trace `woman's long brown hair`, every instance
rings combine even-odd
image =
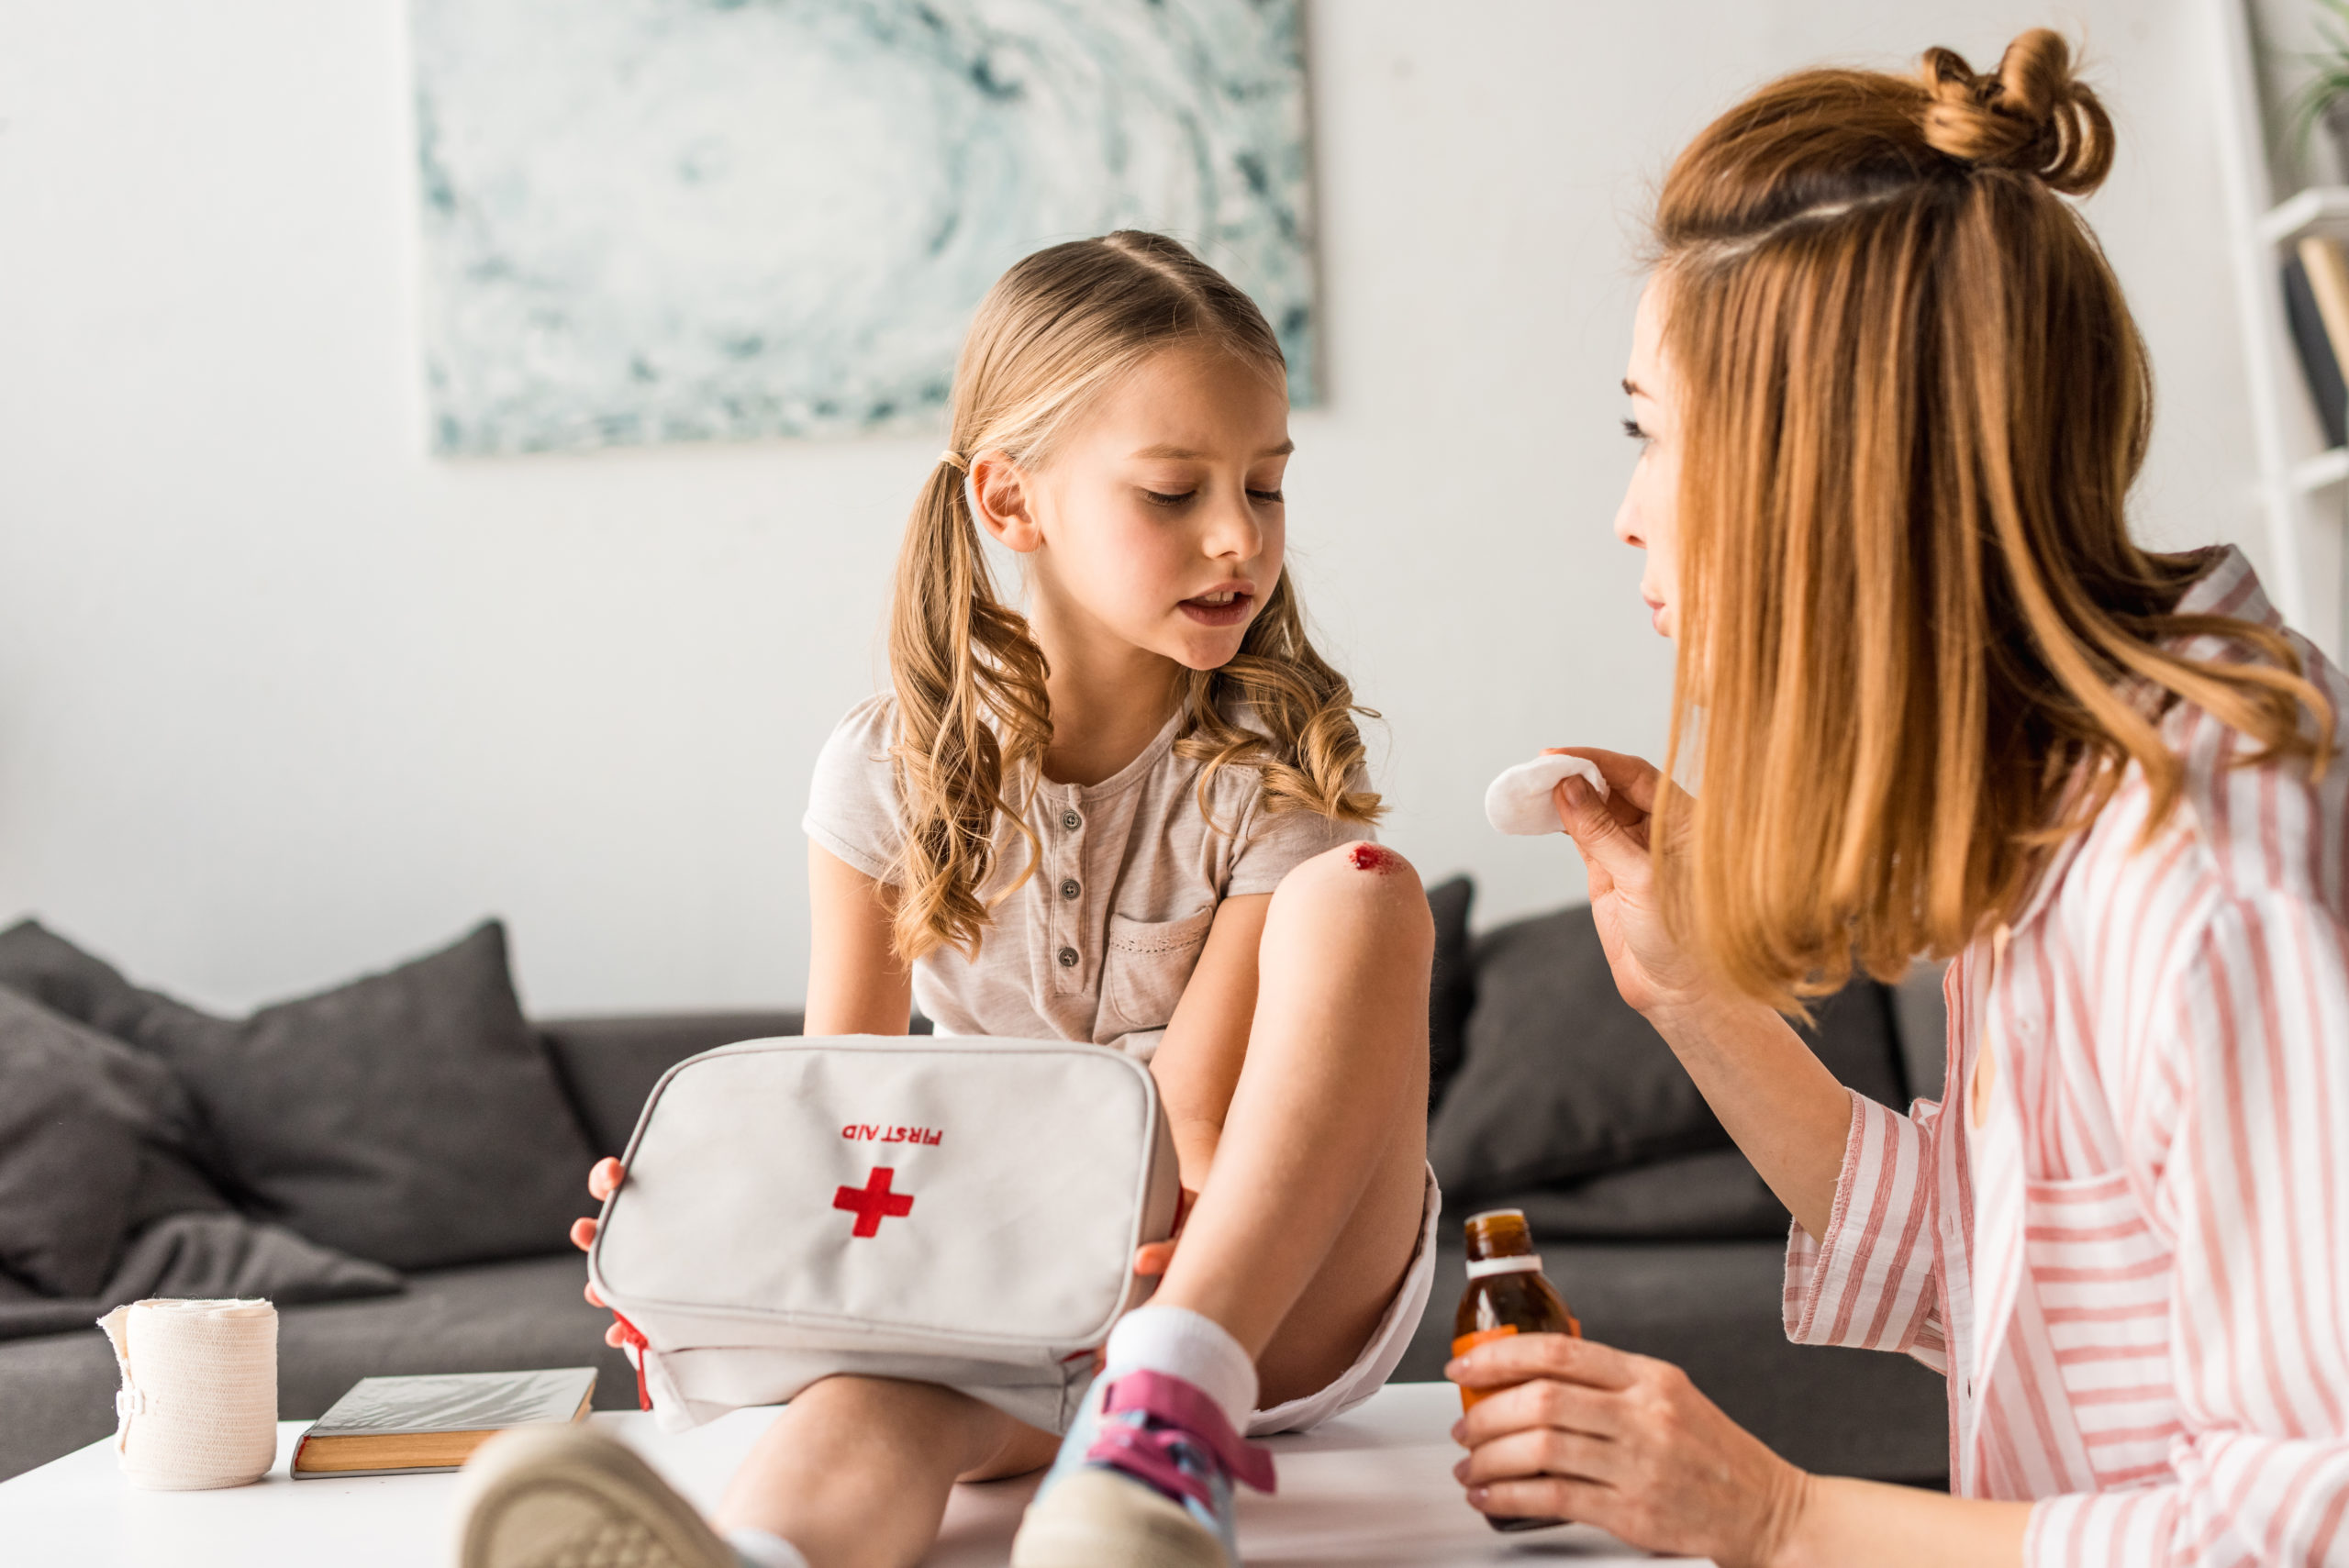
[[[1802,72],[1765,87],[1707,128],[1669,171],[1655,216],[1664,351],[1681,402],[1679,651],[1669,773],[1688,758],[1694,793],[1666,789],[1656,833],[1666,909],[1675,928],[1739,989],[1788,1010],[1846,982],[1855,961],[1890,980],[1920,953],[1949,954],[2022,905],[2049,849],[2100,810],[2132,764],[2151,789],[2150,837],[2179,803],[2184,768],[2158,730],[2169,704],[2190,702],[2242,733],[2243,761],[2299,760],[2320,770],[2332,751],[2333,717],[2284,637],[2239,619],[2171,613],[2208,558],[2146,551],[2129,539],[2124,506],[2149,441],[2152,384],[2142,341],[2099,243],[2067,200],[2100,184],[2114,156],[2111,122],[2052,31],[2021,35],[1988,75],[1936,49],[1913,77],[1839,69]],[[2178,639],[2224,639],[2220,658],[2184,657]]]
[[[896,951],[907,963],[944,944],[977,953],[992,907],[1032,874],[1041,850],[1022,809],[1052,735],[1044,657],[1024,617],[996,593],[960,469],[941,461],[914,508],[898,560],[891,616],[890,661],[896,706],[893,755],[907,828],[896,873]],[[1276,337],[1249,296],[1174,240],[1152,233],[1123,231],[1040,250],[1009,269],[982,303],[961,354],[952,397],[951,449],[960,462],[993,450],[1029,468],[1049,462],[1054,439],[1103,393],[1152,355],[1171,346],[1204,344],[1227,351],[1277,381],[1286,371]],[[1353,822],[1375,821],[1380,798],[1353,786],[1364,755],[1349,683],[1312,648],[1296,587],[1285,571],[1227,665],[1185,675],[1176,751],[1203,763],[1197,792],[1203,812],[1216,771],[1233,764],[1259,769],[1267,809],[1308,809]],[[1008,817],[1029,846],[1021,875],[988,900],[983,891],[996,869],[997,818]]]

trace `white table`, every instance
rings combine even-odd
[[[285,1465],[305,1422],[281,1423],[277,1464],[261,1483],[237,1489],[175,1493],[139,1492],[123,1480],[107,1440],[0,1485],[0,1562],[17,1568],[437,1568],[451,1561],[453,1473],[291,1482]],[[1278,1496],[1243,1495],[1240,1517],[1242,1551],[1249,1564],[1351,1564],[1364,1568],[1450,1568],[1558,1557],[1592,1564],[1656,1562],[1586,1526],[1510,1536],[1495,1533],[1465,1504],[1450,1470],[1460,1455],[1446,1435],[1460,1408],[1451,1384],[1390,1385],[1363,1407],[1309,1434],[1270,1440],[1278,1459]],[[682,1435],[662,1435],[647,1415],[607,1414],[592,1418],[631,1442],[686,1496],[707,1508],[774,1410],[752,1408]],[[956,1489],[931,1568],[999,1568],[1034,1483],[1031,1479]]]

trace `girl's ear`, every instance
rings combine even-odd
[[[979,523],[993,539],[1017,553],[1030,553],[1043,543],[1042,529],[1034,511],[1027,478],[1007,454],[996,450],[974,455],[965,489]]]

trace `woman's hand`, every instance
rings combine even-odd
[[[595,1163],[590,1172],[587,1184],[590,1194],[600,1205],[622,1184],[626,1172],[619,1159],[607,1157]],[[581,1218],[573,1221],[568,1236],[573,1244],[584,1251],[592,1247],[599,1222],[594,1218]],[[605,1342],[616,1348],[625,1343],[620,1326],[616,1322],[606,1329]],[[590,1283],[584,1288],[584,1298],[592,1307],[607,1307]]]
[[[1618,986],[1626,1002],[1644,1015],[1677,1009],[1704,999],[1703,977],[1664,923],[1652,861],[1652,819],[1664,775],[1642,758],[1589,748],[1550,748],[1543,753],[1575,756],[1593,762],[1609,784],[1609,794],[1603,801],[1580,777],[1569,776],[1554,788],[1552,799],[1563,828],[1573,839],[1585,862],[1594,918]]]
[[[1666,1554],[1710,1557],[1725,1568],[1758,1568],[1780,1560],[1809,1494],[1809,1478],[1730,1420],[1674,1365],[1564,1334],[1508,1336],[1482,1344],[1447,1366],[1446,1375],[1468,1389],[1491,1390],[1453,1428],[1453,1438],[1471,1451],[1455,1469],[1473,1506],[1492,1516],[1562,1518],[1595,1525],[1642,1549]]]

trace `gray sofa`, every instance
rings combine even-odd
[[[1753,1233],[1708,1238],[1674,1220],[1664,1237],[1594,1236],[1576,1212],[1588,1185],[1567,1182],[1524,1192],[1551,1272],[1593,1338],[1679,1362],[1730,1414],[1807,1468],[1936,1485],[1945,1472],[1945,1418],[1941,1380],[1902,1357],[1790,1347],[1779,1329],[1782,1240]],[[400,1295],[284,1307],[281,1316],[280,1403],[283,1418],[312,1418],[359,1378],[373,1374],[593,1364],[599,1368],[597,1408],[633,1408],[637,1388],[626,1361],[600,1340],[609,1317],[584,1302],[584,1259],[553,1235],[542,1255],[409,1273]],[[565,1094],[596,1151],[621,1151],[647,1091],[671,1062],[721,1042],[798,1031],[797,1013],[771,1012],[549,1021],[539,1028]],[[0,1478],[15,1474],[110,1433],[117,1373],[105,1338],[93,1329],[0,1341]],[[1397,1377],[1438,1377],[1463,1277],[1458,1223],[1464,1213],[1519,1195],[1466,1192],[1447,1207],[1433,1300]],[[1939,1083],[1938,997],[1920,991],[1895,1040],[1902,1089]],[[1451,963],[1457,1026],[1478,1001],[1466,971],[1507,961],[1508,930],[1467,942],[1464,895],[1454,915]],[[1448,1076],[1458,1084],[1499,1048],[1470,1029],[1464,1068],[1456,1038]],[[1439,1134],[1460,1118],[1457,1103],[1436,1109]],[[1713,1147],[1685,1160],[1738,1159]],[[582,1170],[578,1211],[589,1211]]]

